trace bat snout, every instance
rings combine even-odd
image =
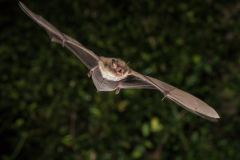
[[[121,68],[117,68],[116,71],[118,75],[123,75],[124,70]]]

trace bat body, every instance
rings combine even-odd
[[[98,91],[111,91],[116,90],[116,94],[120,93],[120,89],[135,89],[139,88],[148,89],[156,89],[160,91],[164,94],[164,98],[168,98],[170,99],[184,108],[189,111],[208,120],[216,122],[218,118],[220,118],[216,111],[204,102],[194,96],[179,89],[156,79],[139,73],[129,68],[128,63],[126,63],[120,59],[114,58],[99,57],[91,51],[86,48],[80,43],[74,39],[67,35],[61,32],[43,18],[29,10],[23,3],[19,2],[20,7],[25,13],[46,30],[52,41],[59,43],[71,50],[86,66],[90,71],[88,74],[89,77],[92,76],[93,81]]]

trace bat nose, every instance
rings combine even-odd
[[[123,75],[124,70],[122,68],[118,68],[116,71],[118,75]]]

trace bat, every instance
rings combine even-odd
[[[86,48],[80,43],[71,37],[61,32],[41,16],[34,13],[26,7],[23,3],[19,2],[21,9],[31,18],[42,27],[45,29],[51,39],[51,41],[59,43],[64,47],[66,47],[74,53],[85,65],[89,70],[88,77],[92,77],[93,82],[98,91],[111,91],[116,90],[116,94],[120,93],[120,89],[154,89],[158,90],[164,94],[162,101],[165,97],[170,99],[187,110],[201,117],[214,122],[217,122],[220,117],[217,112],[203,101],[188,93],[166,83],[156,79],[139,73],[133,70],[129,67],[127,63],[118,58],[109,58],[98,56],[90,50]]]

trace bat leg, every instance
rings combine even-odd
[[[101,89],[101,88],[104,83],[106,79],[105,78],[101,84],[99,89]]]
[[[88,72],[88,77],[92,77],[91,76],[94,71],[95,70],[100,67],[98,66],[100,65],[97,66],[90,70],[89,74]]]
[[[174,88],[168,91],[165,91],[164,94],[164,96],[162,100],[160,101],[163,101],[169,94],[170,96],[170,92],[176,88]]]
[[[117,87],[115,88],[116,90],[115,94],[118,94],[120,92],[121,86],[121,81],[119,81],[119,83]]]

